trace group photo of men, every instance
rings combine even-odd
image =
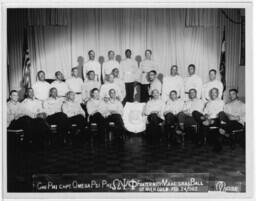
[[[219,173],[229,179],[228,172],[238,172],[244,185],[245,173],[245,138],[246,128],[244,60],[244,9],[125,9],[42,9],[8,9],[8,42],[6,124],[8,159],[8,184],[10,192],[38,192],[34,179],[42,173],[63,174],[102,172],[159,172],[171,173],[184,171],[193,173],[206,172],[215,176]],[[214,165],[223,159],[223,170]],[[33,178],[32,186],[29,178]],[[202,166],[197,165],[198,160]],[[239,190],[244,191],[244,186]],[[237,159],[233,160],[235,154]]]

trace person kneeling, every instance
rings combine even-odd
[[[159,133],[159,125],[162,121],[163,122],[162,112],[164,107],[164,103],[160,98],[160,94],[158,90],[159,89],[156,89],[152,90],[152,99],[147,102],[145,106],[144,113],[147,117],[148,122],[148,126],[147,131],[148,129],[148,134],[152,137],[157,136],[157,133]]]

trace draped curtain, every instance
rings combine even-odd
[[[179,73],[183,76],[187,76],[187,67],[190,63],[194,63],[197,67],[196,71],[202,78],[205,83],[208,79],[208,70],[213,68],[218,69],[221,43],[223,27],[226,26],[227,52],[227,62],[226,69],[228,86],[237,86],[237,72],[240,44],[239,32],[240,28],[223,17],[219,9],[130,9],[126,8],[112,9],[55,9],[36,11],[33,9],[27,9],[27,15],[29,47],[31,54],[32,82],[34,82],[38,70],[45,70],[47,78],[54,78],[55,71],[60,70],[64,73],[65,77],[69,78],[71,68],[77,64],[77,57],[82,56],[88,59],[88,50],[93,49],[96,53],[96,58],[102,62],[107,59],[107,54],[108,50],[114,50],[119,60],[124,58],[124,53],[125,49],[130,48],[135,59],[139,62],[144,58],[144,53],[145,49],[151,49],[153,53],[153,59],[158,63],[160,73],[167,76],[171,65],[176,64],[179,66]],[[21,74],[17,73],[11,73],[12,80],[21,79]],[[20,59],[13,54],[9,51],[10,60],[15,60]],[[10,88],[18,87],[16,82],[10,81]],[[13,63],[12,69],[21,68],[17,63]],[[239,18],[239,13],[236,11],[231,11],[235,17]]]

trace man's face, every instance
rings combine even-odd
[[[113,73],[114,77],[118,77],[119,75],[119,71],[116,67],[114,70],[113,68]]]
[[[113,74],[109,74],[108,77],[108,82],[113,83],[114,79],[114,75]]]
[[[57,72],[56,76],[57,80],[62,81],[64,77],[62,73],[61,72]]]
[[[93,98],[95,99],[99,99],[99,92],[100,91],[96,90],[92,93]]]
[[[50,94],[51,97],[56,98],[57,96],[57,89],[55,88],[53,89],[51,89]]]
[[[152,92],[152,95],[153,99],[158,99],[159,97],[159,91],[156,89],[155,88]]]
[[[218,90],[216,89],[212,89],[210,92],[211,99],[214,100],[217,98],[218,98]]]
[[[197,95],[195,90],[190,90],[189,93],[189,98],[191,99],[195,99]]]
[[[116,97],[116,93],[114,89],[111,89],[109,92],[110,99],[111,98],[115,98]]]
[[[151,59],[151,55],[150,51],[146,51],[145,54],[146,59]]]
[[[78,70],[77,69],[73,69],[73,71],[72,72],[74,77],[78,77]]]
[[[75,94],[76,93],[73,92],[69,93],[69,99],[72,101],[76,100],[75,99]]]
[[[40,81],[44,81],[45,79],[45,73],[44,72],[40,72],[38,75],[38,77]]]
[[[237,99],[237,93],[234,91],[230,91],[229,94],[230,100],[232,101]]]
[[[91,71],[88,76],[89,81],[90,80],[94,80],[95,78],[95,73],[92,71]]]
[[[125,53],[127,58],[130,58],[131,56],[131,51],[128,51]]]
[[[32,98],[31,99],[35,96],[34,95],[33,89],[29,89],[28,92],[28,98]]]
[[[18,99],[19,97],[17,92],[12,92],[11,96],[10,94],[10,99],[15,102],[18,102]]]
[[[89,59],[92,60],[96,59],[95,58],[95,52],[94,51],[90,51],[89,55]]]
[[[112,50],[110,53],[109,51],[109,56],[108,54],[109,60],[114,60],[115,54]]]
[[[170,99],[174,101],[175,100],[177,99],[177,93],[173,92],[171,92],[170,95]]]
[[[216,79],[216,75],[215,72],[211,71],[209,74],[209,78],[211,82],[212,81]]]
[[[188,69],[188,71],[189,75],[193,75],[195,72],[195,68],[192,66],[191,65]]]
[[[178,71],[176,66],[173,66],[171,69],[171,75],[173,76],[177,75]]]
[[[80,58],[79,56],[77,60],[79,65],[82,66],[84,63],[84,59],[81,55]]]
[[[155,73],[151,72],[149,74],[149,81],[154,81],[156,77]]]

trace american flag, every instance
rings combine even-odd
[[[226,68],[225,70],[226,66],[225,67],[226,63],[226,48],[225,33],[225,28],[224,28],[222,41],[221,48],[221,52],[220,63],[219,70],[221,78],[221,81],[223,85],[223,91],[225,91],[226,87],[226,81],[225,72]]]
[[[31,63],[29,55],[28,41],[27,36],[27,31],[25,28],[24,34],[23,49],[23,53],[22,70],[22,76],[23,74],[22,82],[23,86],[25,89],[31,87],[31,83],[30,70]]]

